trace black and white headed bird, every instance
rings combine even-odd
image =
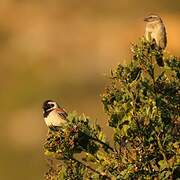
[[[43,104],[43,114],[46,125],[52,130],[58,130],[57,127],[61,127],[66,124],[68,123],[67,117],[68,115],[65,110],[58,105],[57,102],[56,102],[52,100],[46,100]],[[79,135],[79,144],[82,144],[87,145],[90,139],[95,141],[99,143],[105,147],[113,151],[113,148],[111,147],[106,143],[100,140],[96,137],[92,137],[92,136],[85,133],[80,130],[78,131]]]
[[[43,104],[43,114],[45,122],[48,127],[58,127],[63,125],[67,123],[67,117],[68,115],[63,108],[60,107],[55,101],[51,100],[46,100]]]

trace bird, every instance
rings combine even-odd
[[[65,109],[59,106],[58,103],[52,100],[45,100],[42,107],[43,111],[43,114],[44,120],[48,128],[49,126],[50,130],[55,131],[59,130],[59,126],[60,128],[62,127],[68,123],[67,116],[68,118],[68,114],[65,110]],[[83,145],[83,144],[87,146],[90,139],[95,141],[99,143],[105,147],[113,151],[113,148],[111,147],[106,143],[100,140],[95,137],[92,137],[92,136],[85,133],[80,130],[78,131],[79,135],[79,143]]]
[[[146,21],[145,34],[145,39],[150,42],[155,42],[155,44],[160,53],[156,57],[157,64],[162,67],[164,64],[162,56],[163,56],[163,51],[166,47],[167,43],[167,35],[165,26],[160,16],[156,14],[151,14],[144,18],[145,23]]]
[[[52,100],[46,100],[43,104],[43,114],[45,122],[48,127],[60,127],[67,123],[67,117],[68,115],[65,110],[58,105],[57,102],[56,102]]]

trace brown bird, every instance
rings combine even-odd
[[[157,64],[160,66],[164,66],[163,58],[163,51],[166,47],[167,43],[167,39],[166,30],[164,24],[162,20],[158,15],[154,14],[151,14],[144,19],[144,20],[146,23],[145,32],[145,36],[146,40],[152,42],[154,41],[160,53],[156,57]]]

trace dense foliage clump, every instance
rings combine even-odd
[[[159,67],[155,61],[160,52],[155,48],[153,44],[141,39],[138,43],[132,46],[132,59],[128,65],[119,65],[116,69],[111,71],[111,83],[102,96],[102,101],[105,112],[108,116],[108,120],[109,126],[114,130],[113,139],[113,148],[106,142],[104,134],[98,124],[91,125],[88,118],[84,116],[80,117],[71,113],[68,117],[68,122],[65,127],[54,130],[50,130],[44,146],[45,154],[51,157],[54,162],[51,163],[49,170],[46,175],[46,179],[140,179],[178,179],[180,172],[180,80],[180,61],[176,57],[168,55],[163,56],[165,67]]]

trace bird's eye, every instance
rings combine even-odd
[[[54,104],[50,103],[49,102],[49,106],[50,108],[54,107]]]

